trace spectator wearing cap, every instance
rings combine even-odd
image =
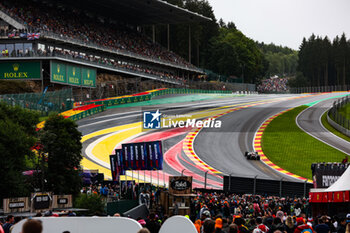
[[[215,233],[220,233],[224,232],[222,231],[223,223],[222,225],[222,220],[221,218],[217,218],[215,221]]]
[[[346,216],[346,222],[349,223],[350,223],[350,214],[349,212]]]
[[[305,224],[305,222],[303,218],[302,217],[298,217],[296,220],[297,226],[294,231],[294,233],[315,233],[312,227],[307,224]]]
[[[202,224],[200,219],[197,219],[194,224],[198,233],[201,233],[201,230]]]

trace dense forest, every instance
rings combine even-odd
[[[344,33],[341,37],[337,36],[332,42],[328,37],[321,38],[323,37],[313,35],[308,40],[304,38],[300,47],[299,54],[299,61],[298,70],[302,73],[296,77],[298,78],[293,86],[319,86],[350,85],[350,44]]]
[[[265,75],[266,78],[268,78],[276,75],[280,77],[292,77],[296,75],[298,63],[298,52],[290,48],[286,47],[278,46],[272,43],[271,44],[267,44],[256,42],[258,46],[264,54],[265,58],[269,64],[268,69]]]
[[[188,60],[191,53],[191,63],[201,68],[212,71],[223,76],[239,79],[248,83],[255,83],[264,77],[268,69],[268,63],[263,53],[254,41],[246,36],[236,28],[235,24],[231,22],[226,23],[221,20],[217,20],[215,16],[212,8],[208,1],[202,0],[166,0],[170,3],[203,15],[211,19],[211,22],[206,22],[188,25],[170,25],[170,49]],[[156,41],[167,48],[167,25],[156,25]],[[189,51],[189,30],[191,30],[191,51]],[[151,35],[152,31],[151,27],[145,28],[147,34]],[[230,79],[226,81],[232,81],[235,79]]]
[[[200,14],[210,18],[211,22],[206,22],[188,25],[170,25],[170,49],[185,58],[190,60],[191,63],[201,68],[212,71],[220,75],[232,78],[249,83],[260,83],[263,78],[268,78],[276,75],[280,77],[296,77],[289,80],[289,84],[294,87],[311,86],[344,85],[350,85],[350,43],[344,34],[340,37],[336,37],[332,42],[328,37],[321,37],[313,35],[308,39],[303,39],[300,46],[300,50],[296,51],[289,48],[271,44],[267,44],[256,42],[244,35],[236,26],[233,22],[225,23],[222,19],[217,20],[212,7],[207,0],[166,0],[170,3]],[[156,28],[156,41],[167,48],[167,25],[158,25]],[[152,35],[152,29],[149,27],[144,29],[148,35]],[[190,39],[191,49],[189,52],[189,30],[191,35]]]

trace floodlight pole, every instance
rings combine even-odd
[[[155,43],[155,25],[152,25],[152,35],[153,43]]]
[[[170,26],[171,25],[167,24],[167,48],[169,52],[170,50]]]
[[[189,38],[188,42],[189,46],[189,50],[188,54],[189,58],[189,63],[191,63],[191,25],[189,25]]]

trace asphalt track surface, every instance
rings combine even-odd
[[[249,161],[243,156],[244,152],[253,150],[253,138],[260,125],[270,116],[287,109],[336,95],[332,93],[320,95],[308,95],[304,98],[293,98],[301,95],[250,95],[242,97],[227,97],[201,101],[156,105],[147,107],[147,109],[161,109],[161,113],[172,114],[180,114],[201,112],[221,108],[230,108],[247,105],[251,103],[261,103],[257,106],[244,108],[227,114],[219,118],[222,122],[222,127],[218,129],[202,129],[195,139],[194,144],[194,149],[197,155],[206,163],[226,175],[245,177],[254,177],[277,180],[282,179],[286,180],[297,181],[271,169],[259,161]],[[79,129],[86,138],[83,143],[84,167],[90,169],[101,169],[108,178],[109,165],[107,156],[121,143],[136,141],[157,140],[161,139],[165,148],[164,173],[159,176],[178,175],[182,174],[193,176],[195,186],[200,187],[204,182],[204,170],[188,158],[182,149],[182,141],[186,136],[188,132],[175,129],[158,130],[147,132],[139,131],[140,125],[136,123],[141,121],[144,108],[138,107],[129,107],[111,109],[99,114],[77,121]],[[103,142],[105,136],[110,145],[116,139],[115,147],[102,145],[104,153],[89,157],[89,152],[95,152],[89,149],[94,143],[98,145],[99,140]],[[222,188],[222,176],[208,173],[208,188]],[[121,132],[123,126],[128,126],[129,133],[125,135],[112,135],[114,127]],[[152,177],[151,173],[147,174]]]
[[[337,136],[325,129],[321,122],[321,118],[323,114],[331,108],[333,103],[336,99],[330,99],[318,103],[308,108],[299,114],[296,120],[299,127],[306,132],[317,139],[349,155],[350,155],[350,142],[347,141]]]

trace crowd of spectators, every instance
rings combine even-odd
[[[0,3],[0,8],[5,11],[11,16],[22,21],[27,27],[36,32],[47,33],[52,33],[61,37],[77,40],[85,44],[94,44],[106,48],[123,52],[131,53],[154,59],[161,61],[168,62],[183,66],[195,68],[189,63],[179,56],[158,44],[153,42],[149,37],[130,28],[97,16],[94,16],[79,9],[73,9],[67,6],[57,6],[43,2],[19,0],[8,0]]]
[[[330,217],[326,215],[312,217],[309,204],[307,198],[284,198],[272,196],[268,197],[248,195],[228,195],[216,193],[208,193],[196,192],[196,197],[192,198],[190,209],[190,215],[186,215],[193,223],[199,233],[350,233],[350,214]],[[161,208],[157,209],[159,205],[155,205],[149,208],[152,210],[147,218],[138,217],[136,220],[145,228],[139,232],[152,233],[158,233],[162,224],[166,221],[168,217]],[[91,185],[91,186],[83,188],[82,192],[87,194],[92,193],[105,196],[118,192],[119,188],[117,185]],[[146,191],[147,187],[143,187],[140,192],[139,201],[142,202],[141,194],[147,199],[147,197],[157,196],[157,189],[151,189]],[[4,230],[9,228],[17,221],[10,215],[3,226]],[[74,213],[66,213],[62,216],[75,216]],[[120,213],[116,213],[113,217],[120,217]],[[44,214],[44,216],[53,216]]]
[[[76,59],[83,60],[87,62],[94,63],[98,65],[102,65],[118,69],[122,69],[126,71],[137,72],[137,73],[152,76],[162,81],[176,82],[177,84],[184,85],[185,79],[174,74],[169,72],[162,71],[154,67],[149,67],[144,64],[139,63],[139,64],[111,59],[94,56],[67,50],[57,49],[50,51],[40,49],[37,51],[26,49],[25,51],[21,50],[14,50],[10,53],[6,49],[2,51],[0,57],[21,57],[44,56],[62,56],[66,58]]]
[[[257,87],[258,91],[263,93],[276,92],[285,92],[289,89],[287,85],[288,84],[288,80],[287,78],[283,78],[273,77],[271,78],[262,80],[262,83]]]
[[[229,195],[212,193],[208,194],[197,193],[197,197],[193,201],[191,207],[191,219],[194,223],[199,233],[233,233],[283,233],[299,233],[303,232],[312,233],[331,233],[335,232],[340,233],[350,232],[350,214],[339,216],[330,217],[325,215],[312,219],[309,204],[307,198],[293,198],[267,197],[247,195]]]

